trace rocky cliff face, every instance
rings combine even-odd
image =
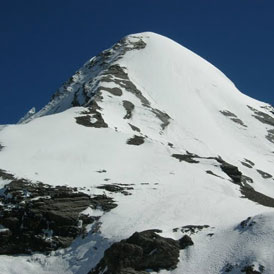
[[[74,273],[139,274],[148,273],[273,273],[274,197],[273,150],[274,110],[272,106],[248,97],[240,92],[227,77],[205,60],[169,39],[153,33],[141,33],[127,36],[86,63],[53,95],[49,103],[38,112],[32,110],[16,125],[7,126],[0,131],[0,273]]]

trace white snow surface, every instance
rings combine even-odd
[[[162,229],[162,235],[176,239],[184,235],[180,232],[174,232],[173,229],[187,225],[210,225],[208,229],[193,235],[194,246],[181,251],[178,267],[172,271],[163,270],[159,273],[224,273],[226,264],[234,265],[232,273],[239,273],[245,265],[264,266],[264,273],[274,273],[274,210],[241,197],[240,187],[232,183],[230,179],[220,168],[215,159],[199,159],[199,163],[193,164],[175,159],[171,154],[184,154],[188,151],[204,157],[221,157],[227,162],[237,166],[243,174],[252,178],[254,190],[274,198],[274,178],[264,179],[255,169],[259,169],[273,175],[274,144],[265,138],[272,125],[263,123],[254,117],[254,113],[248,106],[274,117],[269,105],[242,94],[224,74],[208,62],[172,40],[151,32],[129,35],[126,40],[132,43],[141,39],[147,44],[144,48],[127,51],[121,58],[115,59],[115,48],[109,49],[114,57],[110,62],[124,68],[130,80],[150,103],[151,108],[145,107],[137,96],[121,86],[122,96],[116,96],[103,90],[99,104],[104,121],[108,124],[107,128],[86,127],[76,123],[75,117],[81,116],[81,112],[86,110],[85,105],[72,108],[71,101],[79,87],[86,85],[86,89],[95,93],[95,79],[101,86],[110,88],[117,87],[117,82],[100,82],[104,69],[89,70],[88,66],[94,58],[85,64],[73,77],[72,83],[61,88],[61,93],[39,112],[28,113],[27,120],[20,124],[6,126],[0,132],[0,144],[4,147],[0,152],[0,168],[20,177],[53,185],[65,185],[89,188],[93,192],[97,186],[107,183],[133,184],[132,195],[126,196],[116,193],[107,193],[117,201],[118,206],[101,217],[101,233],[77,239],[69,248],[53,252],[49,255],[37,254],[25,256],[0,256],[0,273],[70,273],[85,274],[100,260],[105,249],[112,243],[128,237],[134,232],[149,229]],[[169,124],[163,129],[160,121],[150,109],[159,109],[170,116]],[[131,119],[124,119],[126,112],[123,106],[124,99],[135,105]],[[125,144],[134,135],[145,136],[145,143],[138,146]],[[219,111],[229,111],[238,117],[246,126],[234,122]],[[238,225],[250,215],[255,224],[242,230]],[[241,165],[245,158],[256,164],[251,168]],[[140,128],[140,132],[134,131],[128,123]],[[207,174],[207,170],[214,172],[218,177]],[[8,182],[0,181],[1,188]],[[97,173],[104,168],[107,173]],[[210,238],[207,233],[215,233]],[[92,251],[95,245],[98,251]]]

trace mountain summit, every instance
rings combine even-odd
[[[108,49],[86,62],[52,97],[49,103],[37,113],[33,109],[20,120],[19,124],[7,126],[0,131],[0,218],[0,273],[7,273],[49,273],[105,274],[184,273],[274,273],[272,248],[274,244],[274,181],[273,177],[274,109],[271,105],[253,99],[241,93],[223,73],[202,58],[168,38],[150,32],[128,35]]]

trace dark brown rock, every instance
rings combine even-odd
[[[132,129],[133,130],[139,132],[141,132],[141,130],[137,127],[129,123],[129,125]]]
[[[110,248],[106,250],[103,258],[100,262],[89,274],[99,274],[104,269],[108,269],[104,274],[123,273],[130,273],[134,274],[136,273],[140,274],[147,269],[151,269],[158,272],[161,269],[166,269],[170,270],[176,268],[179,258],[179,254],[180,246],[178,242],[172,239],[159,236],[156,232],[161,232],[158,230],[147,230],[149,231],[135,232],[129,239],[113,244]]]
[[[180,162],[183,161],[190,163],[199,163],[199,161],[195,160],[196,156],[192,154],[172,154],[171,156],[179,160]]]
[[[144,142],[144,138],[145,137],[141,136],[134,135],[133,137],[127,140],[127,144],[132,145],[138,145],[136,146],[143,144]]]
[[[181,249],[185,249],[185,248],[194,244],[190,236],[186,235],[185,235],[180,239],[179,240],[179,244]]]
[[[134,104],[129,101],[125,100],[123,102],[123,107],[124,107],[126,111],[126,116],[125,114],[124,119],[130,119],[132,117],[132,113],[134,109],[135,105],[134,107]]]
[[[264,171],[257,169],[257,172],[263,177],[261,178],[267,179],[272,178],[272,175]]]
[[[7,229],[2,231],[0,238],[0,254],[10,254],[29,253],[35,251],[46,252],[60,248],[69,246],[74,239],[85,232],[85,226],[97,220],[99,218],[90,216],[80,215],[80,213],[89,207],[96,208],[107,211],[117,206],[112,199],[104,195],[96,195],[92,197],[75,189],[64,186],[58,186],[54,187],[40,183],[35,184],[23,179],[14,180],[5,186],[0,197],[0,201],[2,204],[2,208],[0,212],[0,225]]]
[[[121,186],[114,184],[104,184],[106,185],[98,186],[97,188],[106,190],[110,192],[121,193],[125,195],[130,195],[132,194],[127,191],[128,190],[133,190],[133,187],[127,187]]]

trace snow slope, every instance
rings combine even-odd
[[[170,39],[154,33],[146,32],[128,36],[89,61],[59,89],[48,104],[36,113],[32,111],[16,125],[9,125],[0,131],[0,143],[3,147],[0,153],[0,168],[22,178],[54,185],[85,187],[85,191],[104,193],[95,187],[105,184],[130,184],[133,188],[129,197],[118,193],[107,193],[117,201],[118,207],[103,215],[100,219],[102,223],[99,234],[90,234],[84,239],[77,239],[69,248],[54,252],[49,256],[37,254],[29,256],[0,256],[0,273],[53,273],[86,273],[98,263],[104,251],[111,243],[129,237],[133,232],[149,229],[162,229],[162,235],[177,239],[182,233],[173,229],[188,225],[210,225],[193,236],[194,246],[181,252],[178,267],[172,271],[163,270],[159,273],[224,273],[229,267],[232,273],[240,273],[245,266],[252,265],[258,269],[264,267],[264,273],[274,273],[274,254],[272,250],[274,234],[274,213],[272,204],[265,205],[258,200],[243,198],[242,183],[236,184],[222,168],[217,157],[236,167],[254,182],[247,182],[255,191],[274,199],[273,165],[274,161],[274,110],[270,105],[255,100],[241,93],[223,73],[203,59]],[[193,153],[197,162],[180,161],[171,155],[187,155]],[[127,143],[136,135],[145,142],[136,146]],[[254,225],[243,227],[239,224],[250,216]],[[95,245],[98,251],[90,252]]]

